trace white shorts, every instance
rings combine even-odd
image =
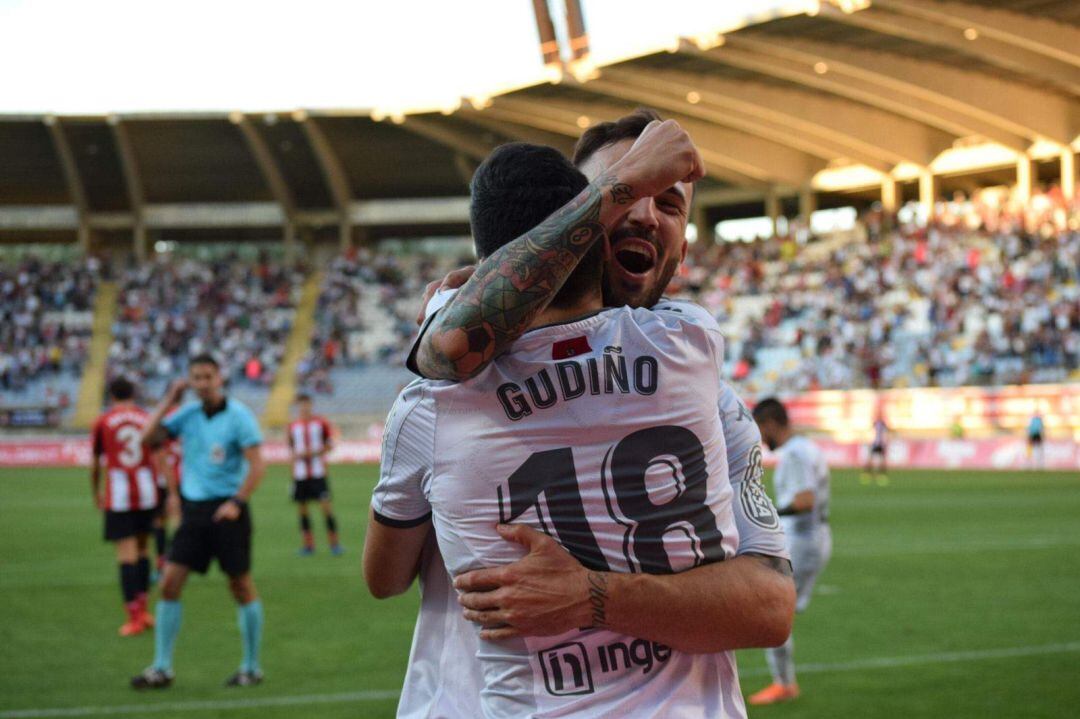
[[[795,534],[789,535],[790,552],[797,594],[796,612],[802,612],[808,607],[817,577],[823,571],[831,556],[832,546],[831,529],[827,523],[819,526],[815,532],[808,534]]]

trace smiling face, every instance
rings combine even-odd
[[[680,182],[656,197],[643,198],[633,205],[628,215],[610,235],[610,252],[604,270],[604,305],[611,306],[651,307],[659,300],[687,252],[686,232],[693,187]],[[634,139],[626,139],[599,149],[584,162],[580,168],[591,181],[625,155],[634,143]]]

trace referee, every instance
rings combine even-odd
[[[258,659],[264,613],[250,572],[252,527],[248,501],[263,477],[264,465],[260,450],[262,436],[253,412],[238,400],[224,396],[222,374],[216,360],[207,353],[194,357],[189,364],[189,379],[174,382],[146,425],[142,440],[153,447],[169,438],[180,439],[182,452],[180,491],[182,502],[181,521],[168,554],[161,582],[161,598],[156,609],[155,654],[153,664],[130,681],[134,689],[165,688],[173,683],[173,651],[181,623],[181,593],[190,571],[205,573],[214,557],[228,578],[229,588],[238,605],[238,621],[242,637],[243,659],[239,670],[226,681],[227,686],[254,686],[263,680]],[[199,399],[182,405],[175,413],[165,418],[190,385]],[[179,500],[170,496],[170,504]]]

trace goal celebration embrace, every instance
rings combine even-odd
[[[402,0],[392,3],[91,3],[0,0],[1,56],[12,70],[0,106],[0,719],[72,716],[465,719],[972,719],[1067,716],[1080,702],[1080,575],[1073,571],[1080,486],[1080,9],[1066,0],[672,0],[661,4],[566,0]]]

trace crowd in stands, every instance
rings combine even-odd
[[[91,333],[94,294],[102,272],[102,265],[95,257],[76,262],[47,262],[32,257],[19,260],[0,263],[0,390],[17,394],[36,382],[47,382],[62,375],[77,377],[86,361]],[[72,400],[65,392],[56,393],[48,386],[44,394],[46,403],[65,406]]]
[[[416,330],[415,317],[426,285],[456,265],[446,258],[420,253],[401,255],[374,253],[367,249],[357,249],[336,257],[326,271],[316,313],[316,326],[310,348],[298,366],[298,384],[306,390],[324,394],[334,394],[333,369],[384,364],[402,365]],[[466,264],[472,260],[465,258],[456,264]]]
[[[185,371],[188,357],[210,351],[221,361],[232,385],[270,385],[284,352],[304,274],[303,269],[275,263],[262,256],[252,263],[231,255],[208,261],[165,257],[146,264],[133,266],[121,273],[118,313],[113,329],[113,342],[109,352],[109,377],[122,374],[144,385],[179,377]]]
[[[755,242],[695,243],[670,292],[692,297],[716,315],[728,339],[728,373],[743,391],[752,393],[817,389],[1051,382],[1080,377],[1080,213],[1051,190],[1020,205],[1004,195],[941,203],[932,222],[882,222],[881,215],[868,214],[855,230],[823,238],[772,237]],[[306,268],[272,262],[264,256],[250,262],[228,255],[212,261],[165,256],[115,272],[120,290],[107,376],[123,374],[154,389],[184,372],[189,356],[208,350],[220,357],[234,387],[268,387],[282,360]],[[336,257],[325,269],[310,348],[299,363],[297,381],[300,389],[333,395],[344,370],[400,367],[416,330],[414,318],[426,283],[469,261],[454,254],[380,253],[362,248]],[[77,378],[87,358],[95,288],[106,269],[95,259],[55,263],[29,259],[0,265],[0,390],[17,390],[40,378],[64,374]]]
[[[717,315],[729,339],[730,372],[735,380],[751,391],[802,391],[811,389],[1020,383],[1062,381],[1080,370],[1080,216],[1052,195],[1043,195],[1019,209],[964,201],[946,204],[928,226],[903,225],[887,230],[873,221],[860,234],[801,245],[789,237],[695,248],[681,280],[686,291]]]

